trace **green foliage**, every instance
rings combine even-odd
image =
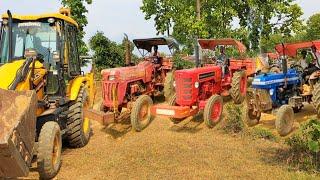
[[[310,170],[310,168],[319,170],[318,169],[320,168],[319,163],[319,156],[318,154],[320,146],[320,121],[316,120],[310,120],[310,121],[301,126],[300,128],[293,136],[286,140],[286,142],[290,147],[293,155],[292,160],[292,162],[301,168],[306,170]]]
[[[174,57],[173,55],[173,60],[174,68],[178,70],[183,69],[189,69],[195,67],[195,63],[187,60],[183,59],[181,54],[175,53]]]
[[[90,38],[89,44],[94,53],[94,59],[96,68],[99,70],[107,68],[112,68],[122,66],[124,66],[125,60],[125,51],[123,46],[111,41],[105,36],[103,32],[97,32],[95,35]]]
[[[125,65],[125,38],[122,42],[122,44],[117,44],[117,43],[110,40],[105,36],[103,32],[97,32],[95,35],[90,38],[89,43],[90,47],[94,53],[94,59],[95,65],[98,71],[108,68],[120,67]],[[132,54],[133,48],[134,47],[132,42],[130,42],[131,46],[131,58],[132,62],[137,62],[138,57]]]
[[[250,132],[249,131],[250,136],[254,138],[255,139],[264,139],[272,141],[277,141],[278,139],[270,130],[260,127],[255,127],[249,130]]]
[[[226,105],[226,112],[227,116],[224,123],[222,128],[225,132],[230,133],[238,133],[243,131],[245,127],[242,114],[242,106],[240,105],[236,105],[232,103],[230,103]]]
[[[320,13],[316,13],[318,14],[315,14],[309,18],[307,22],[306,39],[311,40],[320,39],[320,30],[319,32],[320,26]]]
[[[141,9],[145,14],[147,20],[153,18],[155,22],[155,26],[158,34],[163,34],[170,29],[174,30],[171,34],[191,52],[192,52],[194,40],[195,37],[204,38],[222,38],[231,37],[236,38],[244,42],[250,49],[259,50],[260,40],[262,37],[266,38],[274,32],[283,34],[288,37],[302,29],[302,22],[300,18],[302,11],[298,5],[293,3],[295,0],[265,0],[267,1],[255,0],[246,1],[238,0],[227,0],[221,1],[211,0],[201,1],[201,19],[197,21],[196,10],[196,1],[184,0],[144,0]],[[240,19],[240,28],[236,29],[232,29],[232,23],[235,18]],[[277,23],[273,23],[274,19],[278,19]]]
[[[87,12],[88,14],[88,11],[85,6],[85,2],[87,4],[92,4],[92,0],[62,0],[61,2],[63,6],[66,6],[70,8],[71,10],[71,15],[74,20],[78,23],[79,27],[79,32],[77,35],[78,44],[78,48],[80,55],[84,55],[83,56],[88,54],[88,48],[86,44],[83,40],[85,34],[84,29],[84,28],[88,23],[86,15]],[[84,65],[89,62],[82,62],[83,66]]]
[[[319,152],[320,144],[320,121],[316,120],[310,120],[310,121],[302,126],[296,134],[287,140],[287,144],[292,147],[295,151],[309,151],[315,153]]]

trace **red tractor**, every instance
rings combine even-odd
[[[100,109],[104,112],[103,124],[107,125],[108,124],[120,121],[126,117],[130,116],[132,127],[137,131],[141,131],[149,124],[151,117],[150,108],[153,104],[152,97],[159,96],[164,94],[164,87],[167,73],[171,71],[173,64],[170,57],[152,56],[150,55],[153,47],[158,46],[167,46],[172,54],[178,47],[178,45],[174,39],[168,38],[152,38],[148,39],[138,39],[132,40],[137,48],[142,51],[143,58],[136,66],[122,67],[102,70],[102,90],[103,102]]]
[[[223,67],[212,64],[208,64],[203,67],[175,71],[174,78],[175,76],[175,83],[176,95],[172,96],[168,105],[156,105],[151,108],[151,114],[168,117],[175,123],[177,123],[190,116],[197,114],[200,110],[204,110],[204,121],[209,127],[213,127],[220,121],[223,108],[223,100],[221,96],[231,96],[236,104],[241,104],[244,100],[246,95],[247,81],[247,76],[254,74],[255,61],[247,59],[235,60],[237,59],[229,58],[227,62],[225,74],[223,76]],[[202,49],[214,50],[218,46],[238,45],[237,46],[240,52],[244,52],[246,47],[238,41],[230,39],[221,39],[219,40],[200,40],[198,41]]]

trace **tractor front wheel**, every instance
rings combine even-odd
[[[204,121],[209,128],[213,128],[215,126],[221,121],[223,109],[223,100],[221,96],[217,95],[214,95],[210,97],[206,105],[205,106],[203,115],[204,117]]]
[[[151,120],[151,112],[150,110],[153,103],[152,99],[147,95],[141,95],[136,101],[133,106],[131,114],[131,123],[134,130],[138,132],[142,131],[145,127],[147,127]]]
[[[277,113],[276,117],[275,126],[278,132],[281,136],[285,136],[289,134],[292,131],[294,119],[294,113],[292,107],[288,105],[285,105],[281,106]]]
[[[171,99],[169,98],[175,94],[174,79],[174,73],[172,72],[168,72],[166,75],[166,76],[164,84],[164,94],[165,98],[167,101],[169,100]]]
[[[239,72],[235,72],[233,75],[231,86],[231,96],[234,101],[235,104],[241,104],[244,100],[246,96],[247,84],[247,78],[245,72],[246,71],[237,71]]]
[[[90,120],[84,116],[83,112],[83,108],[86,108],[89,104],[89,99],[87,89],[84,85],[80,89],[76,102],[69,107],[70,114],[68,116],[67,126],[69,130],[67,132],[67,138],[70,146],[76,148],[84,147],[89,141],[91,133]]]
[[[61,158],[62,144],[62,140],[60,127],[57,122],[49,121],[44,124],[41,129],[39,136],[38,147],[37,162],[37,166],[40,177],[40,179],[51,179],[55,177],[58,173],[61,166]]]
[[[314,88],[312,94],[313,94],[312,98],[312,102],[313,106],[315,109],[317,113],[317,116],[320,117],[320,83],[316,83],[314,86]]]
[[[259,123],[261,116],[261,111],[259,109],[257,99],[255,97],[255,93],[257,92],[251,91],[249,90],[247,94],[247,106],[246,119],[246,123],[249,127],[257,125]]]

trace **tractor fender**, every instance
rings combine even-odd
[[[84,76],[79,76],[81,77],[78,77],[71,81],[69,85],[69,99],[72,101],[77,99],[80,89],[83,83],[87,82],[88,78]]]

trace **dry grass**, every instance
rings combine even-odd
[[[80,149],[66,149],[63,153],[63,164],[57,179],[137,179],[282,179],[320,179],[320,176],[311,174],[304,172],[290,171],[286,161],[286,153],[288,150],[286,146],[278,143],[262,139],[253,140],[239,135],[229,135],[217,130],[217,128],[209,129],[200,121],[196,120],[188,120],[178,125],[172,125],[168,119],[157,118],[143,132],[139,133],[131,131],[130,126],[123,124],[118,124],[109,128],[105,128],[94,122],[93,127],[94,133],[89,144],[85,147]],[[37,177],[34,172],[33,177]]]

